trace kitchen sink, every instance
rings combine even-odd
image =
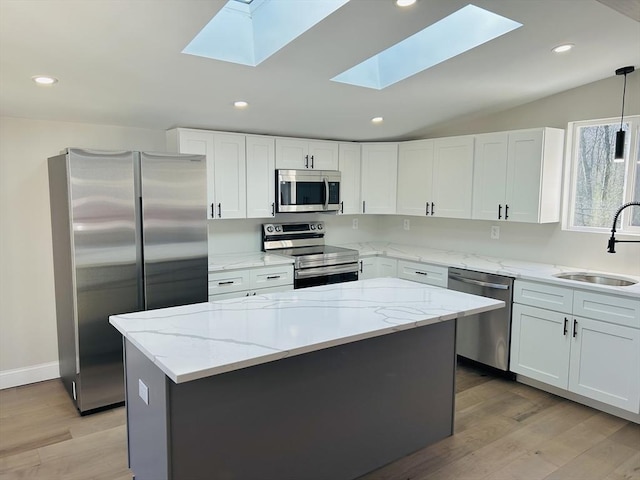
[[[629,286],[638,283],[637,281],[628,278],[605,275],[601,274],[595,274],[576,272],[567,272],[553,275],[557,278],[590,283],[612,286]]]

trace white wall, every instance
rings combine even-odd
[[[1,117],[0,122],[0,388],[10,385],[15,378],[28,378],[34,381],[57,376],[57,345],[48,181],[47,158],[57,154],[66,147],[81,147],[110,150],[134,149],[139,150],[165,151],[165,132],[141,129]]]

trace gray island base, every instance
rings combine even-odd
[[[453,434],[456,322],[465,321],[465,316],[504,307],[501,301],[388,277],[368,280],[113,316],[109,321],[124,337],[129,464],[136,480],[345,480],[357,477]]]

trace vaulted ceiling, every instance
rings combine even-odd
[[[439,124],[470,115],[496,112],[612,76],[617,67],[640,64],[640,22],[631,18],[640,5],[637,0],[476,0],[472,4],[521,23],[523,27],[379,91],[330,81],[334,76],[467,5],[467,0],[420,0],[411,8],[399,9],[392,0],[352,0],[256,67],[234,64],[180,53],[197,33],[225,4],[224,0],[0,0],[0,115],[164,129],[177,126],[331,139],[372,140],[415,138]],[[30,80],[36,74],[48,74],[60,79],[53,87],[40,87]],[[576,45],[570,53],[554,54],[552,48],[565,42]],[[246,100],[250,105],[241,111],[233,107],[234,100]],[[384,123],[375,126],[370,120],[376,116],[384,117]]]

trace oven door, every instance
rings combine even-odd
[[[357,281],[359,268],[357,263],[347,264],[301,269],[296,270],[294,274],[294,289],[353,281]]]
[[[288,170],[276,170],[277,213],[296,212],[314,212],[337,211],[340,206],[340,180],[341,176],[339,171]]]

